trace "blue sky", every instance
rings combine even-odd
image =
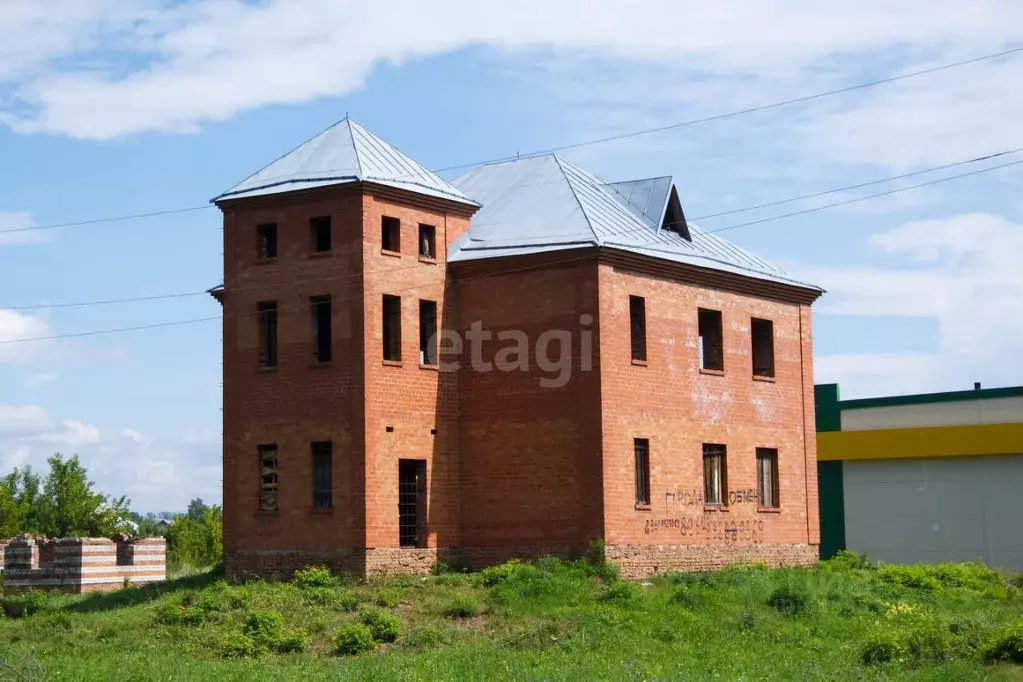
[[[131,304],[60,309],[58,303],[201,291],[221,281],[221,232],[215,208],[144,219],[4,234],[4,230],[203,205],[212,197],[346,114],[430,168],[448,167],[629,132],[823,91],[1021,46],[1023,8],[1010,0],[979,0],[965,13],[961,2],[910,0],[902,3],[722,2],[696,9],[650,0],[623,12],[620,3],[560,1],[491,7],[465,2],[367,4],[316,0],[283,2],[58,0],[5,6],[0,27],[0,342],[215,316],[220,308],[205,295]],[[839,381],[846,397],[1022,384],[1023,206],[1021,165],[887,197],[723,233],[744,247],[829,290],[814,310],[817,381]],[[565,151],[564,156],[612,181],[673,173],[688,217],[701,216],[953,162],[1023,145],[1018,122],[1023,112],[1023,54],[760,113]],[[182,508],[193,495],[219,501],[220,353],[218,322],[40,342],[0,343],[0,473],[59,451],[80,453],[104,492],[129,495],[139,511]],[[816,205],[811,201],[698,221],[709,230]],[[1022,158],[1022,154],[900,182],[905,185]],[[817,200],[825,203],[901,186],[899,182]]]

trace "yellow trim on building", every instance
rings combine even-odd
[[[817,432],[818,460],[824,461],[996,455],[1007,454],[1023,454],[1023,423],[1005,423],[961,426],[909,428],[874,430]]]

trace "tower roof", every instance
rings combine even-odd
[[[373,182],[428,196],[442,198],[475,206],[476,202],[400,151],[355,122],[346,117],[213,199],[214,203],[223,200],[276,194],[319,187],[360,182]]]

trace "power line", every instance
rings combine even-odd
[[[141,302],[192,297],[203,295],[207,295],[208,291],[197,291],[193,292],[187,292],[136,297],[131,297],[81,302],[11,306],[0,306],[0,309],[19,311],[42,309],[84,307]]]
[[[519,154],[435,169],[430,173],[438,173],[524,158],[539,156],[556,152],[666,131],[698,124],[722,120],[748,114],[806,102],[942,71],[1015,54],[1023,51],[1022,46],[1002,51],[926,69],[800,97],[656,127]],[[19,228],[4,231],[0,234],[86,225],[100,223],[121,221],[210,209],[212,205],[204,205],[129,215]],[[395,177],[419,177],[422,173],[409,173]],[[267,178],[268,182],[278,178]]]
[[[764,223],[894,194],[953,180],[972,176],[1007,167],[1023,164],[1023,159],[999,165],[946,177],[914,185],[846,200],[777,216],[706,231],[708,233],[715,233]],[[211,317],[199,318],[117,328],[21,339],[12,339],[0,340],[0,345],[45,341],[69,338],[74,338],[183,325],[224,319],[223,315]],[[461,277],[461,281],[542,268],[557,264],[585,259],[590,256],[579,256],[539,265],[509,269],[477,276]],[[369,294],[394,293],[436,285],[436,281],[402,288],[383,290]],[[238,313],[238,317],[257,315],[261,313],[256,312]],[[360,295],[338,300],[351,300],[362,299],[365,295]],[[306,310],[308,305],[283,310]]]
[[[1023,152],[1023,148],[1015,148],[903,174],[886,177],[856,184],[788,198],[743,208],[729,210],[688,219],[689,222],[756,210],[856,189],[997,158]],[[703,230],[707,233],[729,230],[857,202],[986,172],[1021,163],[1015,162],[990,167],[967,173],[945,177],[924,183],[817,207],[782,215],[712,230]],[[9,306],[0,306],[0,308],[17,311],[58,308],[86,307],[183,298],[209,295],[209,291],[204,289],[195,291],[79,302]],[[419,264],[398,268],[392,268],[287,282],[291,285],[313,284],[341,279],[347,279],[379,274],[386,274],[420,268]],[[262,289],[264,285],[233,287],[232,292]],[[670,222],[664,226],[672,226],[678,223]]]
[[[149,302],[159,300],[201,296],[209,296],[211,289],[204,289],[195,291],[100,300],[52,304],[37,304],[13,306],[0,306],[0,309],[20,311],[57,308],[88,307],[92,306],[141,302]],[[349,272],[345,274],[311,278],[306,280],[297,280],[287,281],[286,284],[293,285],[313,284],[346,279],[352,279],[380,274],[388,274],[410,270],[419,269],[421,264],[407,266],[359,272]],[[275,283],[257,285],[233,287],[230,292],[262,290]]]
[[[42,225],[37,225],[0,231],[0,235],[11,233],[79,226],[101,223],[123,221],[183,213],[211,209],[213,205],[206,205],[164,210],[151,212],[111,217],[100,218],[80,221]]]
[[[973,163],[990,160],[1003,156],[1020,153],[1023,148],[1017,148],[991,154],[902,174],[873,180],[856,184],[783,199],[748,207],[724,211],[690,218],[691,221],[704,220],[732,214],[747,212],[777,206],[845,191],[849,191],[875,185],[916,176]]]
[[[663,126],[550,148],[521,155],[523,157],[539,156],[556,152],[670,130],[692,125],[716,121],[738,116],[811,101],[822,98],[907,79],[1014,54],[1023,51],[1022,46],[1000,52],[985,55],[953,63],[828,91],[768,104],[761,105]],[[519,155],[472,164],[466,164],[438,169],[432,172],[440,172],[517,159]]]
[[[709,233],[714,233],[746,227],[806,214],[835,207],[851,204],[867,200],[891,195],[962,178],[972,176],[1007,167],[1023,164],[1023,160],[1015,161],[933,180],[905,187],[897,188],[883,192],[863,196],[775,216],[705,231]]]
[[[20,339],[0,339],[0,345],[48,341],[61,339],[74,338],[184,325],[226,319],[225,315],[188,319],[109,329],[70,333]],[[463,281],[519,272],[542,269],[554,265],[576,261],[586,260],[590,256],[577,256],[546,263],[508,269],[479,275],[460,277],[458,281]],[[341,297],[331,300],[336,301],[361,300],[367,295],[392,294],[442,284],[444,282],[424,282],[424,283],[396,289],[390,289],[347,297]],[[302,311],[310,309],[309,303],[299,306],[282,308],[278,311]],[[242,313],[237,313],[233,317],[259,316],[260,310]]]

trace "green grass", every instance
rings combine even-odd
[[[584,563],[544,559],[482,574],[443,573],[424,577],[391,578],[364,585],[313,572],[290,583],[256,581],[229,586],[217,572],[188,576],[157,585],[92,595],[33,595],[22,618],[0,618],[0,660],[25,672],[22,679],[0,667],[0,679],[135,680],[553,680],[804,679],[1023,680],[1023,597],[1013,582],[974,564],[933,567],[876,567],[846,556],[813,569],[734,568],[712,574],[670,574],[639,584],[617,582],[614,571]],[[27,598],[10,596],[11,604]]]

